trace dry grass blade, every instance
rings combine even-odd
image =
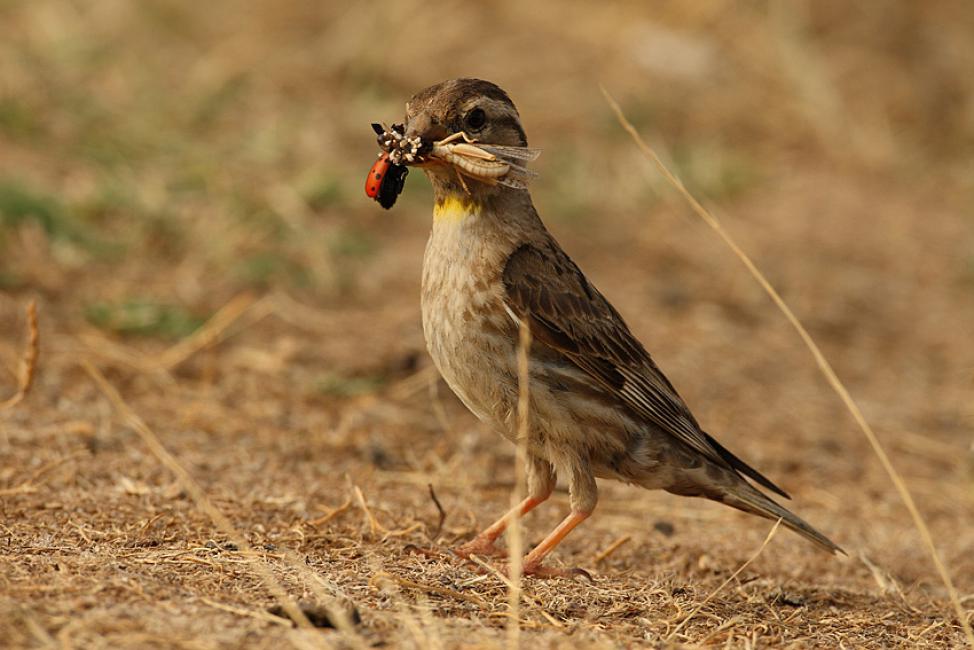
[[[782,520],[779,518],[772,527],[762,544],[753,555],[749,558],[723,582],[692,610],[670,633],[665,640],[670,641],[692,619],[699,613],[702,608],[739,575],[761,554],[773,538],[777,531]]]
[[[260,557],[242,534],[238,532],[226,516],[214,506],[202,489],[179,462],[171,455],[148,425],[131,409],[118,392],[101,372],[87,361],[82,361],[82,365],[102,392],[112,403],[116,410],[136,432],[155,457],[174,474],[185,491],[190,495],[197,507],[209,517],[215,526],[235,544],[243,554],[258,559],[252,565],[289,617],[302,628],[314,629],[311,623],[273,574],[267,564]]]
[[[560,629],[565,626],[550,614],[537,599],[521,590],[518,590],[522,598],[537,609],[542,616],[552,625]],[[471,555],[469,559],[482,568],[485,569],[491,573],[507,586],[509,590],[515,590],[514,584],[500,571],[496,568],[475,555]]]
[[[906,607],[909,607],[909,602],[906,596],[898,582],[890,573],[875,563],[863,553],[859,552],[859,560],[866,566],[876,583],[882,593],[887,594],[894,594],[898,596]]]
[[[346,607],[351,601],[333,581],[329,580],[307,566],[306,559],[300,557],[293,551],[285,548],[284,553],[286,560],[295,571],[304,575],[307,581],[307,585],[315,596],[320,604],[332,626],[344,635],[345,640],[354,648],[362,649],[367,647],[367,643],[355,629],[351,611]],[[315,637],[315,643],[324,643],[322,639]]]
[[[439,537],[446,519],[447,514],[439,500],[436,494],[432,483],[428,483],[427,485],[430,496],[438,512],[438,518],[437,525],[432,535],[433,540]]]
[[[383,571],[374,575],[370,582],[377,582],[383,580],[389,580],[394,582],[403,587],[415,590],[428,592],[452,598],[473,604],[479,608],[486,610],[488,606],[487,602],[478,596],[471,594],[467,594],[438,585],[420,583]]]
[[[933,537],[908,488],[895,468],[875,433],[849,392],[807,330],[780,295],[750,258],[724,229],[718,220],[693,197],[678,178],[670,172],[652,148],[647,145],[612,96],[602,87],[603,94],[622,126],[630,135],[642,153],[654,163],[666,179],[690,204],[696,214],[714,230],[745,266],[752,276],[769,296],[798,334],[813,357],[819,369],[859,426],[899,494],[924,542],[933,563],[948,593],[956,615],[970,647],[974,649],[974,634],[951,577],[935,545]]]
[[[37,319],[36,304],[33,300],[28,303],[26,310],[26,317],[28,334],[27,343],[21,365],[17,392],[6,400],[0,403],[0,410],[9,409],[22,401],[26,396],[32,386],[36,373],[36,369],[39,352],[39,333]]]
[[[192,334],[174,345],[160,354],[156,362],[159,367],[165,370],[170,370],[181,364],[197,352],[215,343],[225,331],[255,305],[262,302],[269,307],[255,318],[255,321],[271,312],[269,308],[273,304],[268,300],[258,301],[253,295],[244,293],[236,296],[214,314],[205,324]]]
[[[372,539],[377,538],[379,533],[386,533],[389,531],[380,524],[368,506],[362,490],[357,486],[353,486],[353,492],[369,526],[370,535]]]
[[[618,550],[622,546],[632,539],[630,535],[624,535],[616,540],[608,547],[597,554],[594,558],[594,563],[597,565],[604,561]]]
[[[518,506],[523,498],[523,486],[526,474],[527,441],[529,433],[529,353],[531,342],[530,326],[523,320],[519,327],[519,339],[517,353],[518,387],[517,420],[517,442],[515,454],[515,470],[514,485],[511,495],[511,509],[508,542],[510,580],[509,587],[509,607],[511,615],[507,627],[507,640],[509,648],[518,648],[520,644],[520,617],[521,587],[523,568],[523,538]]]
[[[64,464],[75,460],[86,455],[86,452],[77,452],[51,462],[34,471],[28,479],[15,487],[0,489],[0,497],[36,492],[45,481],[39,480],[51,472],[58,467]]]
[[[214,608],[233,614],[252,618],[283,627],[291,627],[291,622],[284,618],[261,611],[257,610],[252,610],[228,605],[203,597],[200,601]]]
[[[352,506],[352,500],[348,499],[346,502],[320,517],[306,522],[309,525],[316,527],[324,525],[345,512]]]

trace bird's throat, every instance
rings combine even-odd
[[[450,193],[443,196],[436,197],[433,213],[434,221],[439,222],[461,222],[480,213],[482,206],[480,202],[467,195]]]

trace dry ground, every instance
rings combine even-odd
[[[397,209],[387,214],[361,196],[363,177],[375,154],[369,121],[396,119],[408,94],[441,78],[472,74],[501,82],[518,101],[532,144],[543,148],[534,195],[552,230],[629,321],[709,430],[793,494],[793,508],[849,550],[848,559],[828,558],[786,531],[778,534],[755,562],[704,605],[707,597],[758,549],[770,526],[719,506],[605,483],[597,514],[561,546],[554,561],[592,571],[595,583],[527,580],[521,641],[540,647],[675,645],[957,648],[964,637],[917,532],[866,442],[784,321],[725,248],[662,183],[614,122],[596,84],[604,83],[695,192],[713,207],[809,326],[871,420],[915,495],[969,612],[974,605],[974,400],[974,168],[974,10],[955,2],[660,3],[605,6],[549,0],[532,3],[230,3],[10,0],[0,3],[0,400],[15,390],[28,299],[39,302],[41,354],[35,385],[23,403],[0,413],[0,645],[7,647],[500,647],[506,643],[507,589],[496,576],[413,548],[446,550],[491,520],[507,504],[513,479],[512,448],[477,423],[435,378],[424,350],[418,315],[418,278],[430,204],[428,183],[415,172]],[[217,528],[82,368],[84,360],[99,368],[257,553],[247,555]],[[315,606],[355,608],[351,630],[300,633],[266,613],[276,602],[260,567],[268,566],[290,596]],[[525,522],[534,542],[566,512],[568,495],[563,492]],[[232,319],[208,340],[196,328],[228,304]],[[442,523],[427,486],[432,485],[446,515]]]

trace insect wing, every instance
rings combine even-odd
[[[485,151],[495,156],[508,162],[513,161],[522,161],[529,162],[535,160],[540,156],[542,150],[525,147],[483,144],[477,142],[476,146]]]
[[[409,171],[407,167],[402,165],[390,164],[390,165],[380,185],[377,196],[375,198],[383,208],[390,209],[395,203],[399,195],[403,191],[406,177]]]
[[[526,189],[529,182],[536,178],[538,174],[522,165],[517,163],[505,160],[509,168],[508,172],[496,181],[502,185],[517,189]]]
[[[538,158],[541,153],[540,149],[524,147],[482,144],[478,143],[478,147],[491,154],[509,165],[510,169],[505,176],[497,180],[498,184],[517,189],[526,189],[529,182],[536,177],[537,173],[526,168],[524,164]]]
[[[537,176],[536,172],[527,169],[522,166],[509,163],[510,167],[509,171],[501,178],[497,179],[498,184],[517,189],[526,189],[529,182]]]

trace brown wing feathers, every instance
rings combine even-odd
[[[701,429],[676,391],[626,325],[620,315],[588,281],[574,263],[553,243],[541,244],[524,244],[512,253],[505,266],[503,278],[508,298],[508,307],[520,318],[528,320],[535,339],[561,353],[617,397],[634,412],[719,465],[730,467],[785,498],[789,496],[768,479],[742,461]]]

